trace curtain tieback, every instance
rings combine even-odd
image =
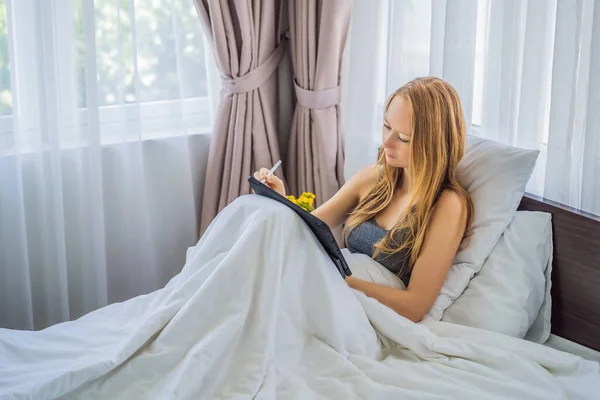
[[[222,88],[230,93],[235,94],[245,93],[259,88],[266,82],[277,69],[285,53],[287,40],[282,40],[278,46],[268,58],[256,68],[241,77],[233,78],[222,78]]]
[[[325,109],[339,104],[341,99],[341,91],[339,85],[330,89],[318,90],[308,90],[301,87],[294,81],[296,97],[299,104],[305,108],[314,109]]]

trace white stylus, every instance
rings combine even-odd
[[[275,164],[270,170],[267,174],[265,178],[260,181],[261,183],[265,183],[267,177],[270,177],[279,166],[281,165],[282,161],[280,160],[275,163]]]

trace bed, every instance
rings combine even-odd
[[[520,203],[519,210],[540,211],[552,214],[554,250],[552,277],[552,334],[600,352],[600,218],[596,216],[531,195],[526,194]]]
[[[495,331],[443,320],[445,314],[465,297],[471,283],[485,275],[485,265],[511,229],[517,209],[534,212],[548,221],[552,213],[554,258],[548,248],[545,266],[552,264],[552,337],[576,344],[588,349],[600,350],[600,268],[600,221],[595,217],[523,194],[537,156],[534,152],[510,148],[473,138],[460,177],[476,204],[471,244],[458,253],[439,296],[426,318],[418,325],[360,292],[350,290],[310,230],[294,212],[282,205],[257,195],[240,196],[220,213],[196,246],[187,250],[185,267],[165,287],[154,292],[96,310],[75,321],[59,324],[40,332],[0,330],[0,399],[26,398],[43,399],[65,398],[98,399],[164,398],[351,399],[448,399],[596,399],[600,389],[600,364],[549,348],[553,343],[545,345]],[[354,275],[385,281],[391,272],[365,255],[343,252]],[[550,224],[540,236],[550,243]],[[545,299],[549,293],[548,278],[543,276]]]

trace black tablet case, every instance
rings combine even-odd
[[[256,194],[272,199],[290,208],[300,216],[311,230],[330,257],[343,278],[352,274],[328,225],[321,220],[286,198],[273,190],[250,175],[248,179],[251,187]]]

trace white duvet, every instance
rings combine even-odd
[[[198,244],[188,250],[185,268],[161,290],[98,310],[72,322],[59,324],[39,332],[0,330],[0,398],[163,399],[417,399],[600,399],[600,365],[543,346],[502,335],[441,322],[412,323],[381,304],[348,287],[307,227],[290,209],[262,197],[251,195],[239,198],[220,213]],[[382,277],[380,267],[366,256],[345,254],[356,275]]]

